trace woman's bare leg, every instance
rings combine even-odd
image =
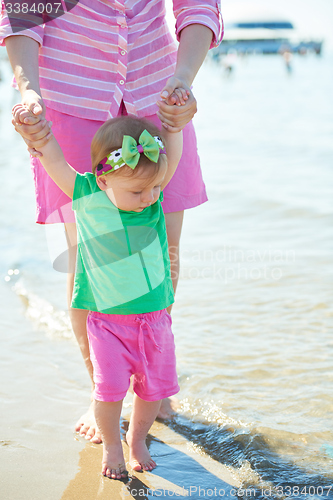
[[[133,404],[133,408],[129,428],[126,434],[126,440],[129,446],[129,462],[132,468],[137,471],[147,470],[148,471],[153,470],[156,466],[156,462],[151,457],[146,444],[146,438],[150,428],[157,416],[160,407],[161,401],[148,402],[143,400],[134,393]]]
[[[177,286],[179,278],[180,269],[179,250],[180,239],[182,228],[184,213],[184,211],[179,211],[165,214],[166,226],[168,241],[169,251],[169,255],[171,266],[171,276],[173,284],[174,293],[176,293]],[[171,313],[172,305],[168,309],[169,314]]]
[[[93,377],[93,368],[90,359],[89,345],[87,336],[86,323],[88,311],[81,309],[74,309],[70,307],[71,303],[74,283],[74,279],[76,256],[76,247],[77,243],[76,226],[73,222],[65,225],[69,254],[69,265],[67,283],[67,294],[69,314],[73,330],[80,348],[84,361],[92,383],[92,389],[94,388]],[[91,402],[89,409],[76,423],[75,430],[88,439],[95,443],[101,443],[102,441],[99,429],[96,424],[93,408],[93,402]]]
[[[166,226],[168,238],[169,252],[171,267],[171,275],[175,294],[176,292],[180,270],[179,249],[179,245],[183,221],[184,211],[169,213],[165,214]],[[170,418],[177,408],[178,404],[178,399],[174,397],[172,398],[167,398],[162,400],[159,412],[158,413],[158,417],[163,419]],[[167,308],[169,314],[171,313],[172,305]]]

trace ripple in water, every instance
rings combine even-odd
[[[187,400],[183,400],[180,414],[170,421],[170,426],[195,444],[198,453],[203,452],[208,454],[214,459],[230,467],[234,476],[241,482],[243,490],[252,487],[256,489],[256,498],[264,498],[263,490],[269,490],[272,497],[283,498],[288,495],[281,495],[281,490],[285,492],[291,488],[293,492],[293,498],[333,498],[333,446],[329,445],[321,447],[319,451],[309,450],[311,440],[315,440],[317,436],[300,435],[267,428],[256,427],[252,424],[235,420],[227,415],[218,407],[214,401],[193,406]],[[320,435],[321,439],[325,437],[332,442],[333,434],[328,432],[326,436]]]

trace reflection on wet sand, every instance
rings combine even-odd
[[[149,500],[157,496],[164,498],[183,497],[199,498],[199,488],[203,492],[215,491],[220,492],[220,496],[230,497],[231,490],[236,491],[240,484],[233,474],[232,470],[213,460],[208,456],[195,450],[187,439],[176,433],[163,423],[155,422],[148,437],[148,447],[152,457],[156,460],[158,467],[153,471],[140,473],[129,470],[129,481],[117,481],[106,478],[101,475],[102,446],[88,443],[80,453],[79,470],[74,479],[71,480],[63,494],[60,500],[72,500],[76,498],[83,500],[121,500],[133,498],[139,498],[143,500]],[[127,444],[123,442],[125,460],[128,462],[129,457]]]

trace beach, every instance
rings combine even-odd
[[[136,498],[131,490],[146,488],[140,498],[171,497],[172,490],[196,500],[202,497],[197,488],[214,491],[211,497],[235,498],[238,488],[253,489],[256,499],[286,495],[290,486],[293,498],[333,498],[332,363],[333,346],[332,277],[332,153],[333,111],[331,95],[333,55],[294,57],[290,74],[279,56],[238,58],[231,74],[209,59],[199,73],[194,88],[199,110],[195,119],[199,149],[209,202],[186,213],[181,244],[181,274],[173,316],[180,390],[180,411],[172,421],[155,423],[149,447],[159,466],[152,473],[136,474],[130,487],[100,477],[101,446],[88,443],[73,432],[75,423],[89,405],[90,382],[71,331],[66,308],[66,275],[53,269],[53,260],[66,246],[62,227],[45,227],[34,224],[34,190],[25,145],[11,127],[11,107],[20,97],[9,85],[10,71],[2,50],[0,93],[0,168],[2,172],[0,224],[0,294],[2,305],[0,328],[1,357],[0,480],[1,498],[13,500],[108,499]],[[130,415],[131,396],[127,398],[123,413],[124,426]]]

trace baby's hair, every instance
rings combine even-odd
[[[92,171],[94,174],[99,163],[112,152],[122,147],[122,143],[124,135],[132,136],[138,142],[141,133],[146,130],[153,136],[159,136],[163,140],[162,134],[158,127],[147,120],[142,118],[138,118],[132,114],[111,119],[105,122],[97,131],[92,141],[91,146]],[[160,155],[157,163],[151,162],[144,154],[140,154],[140,159],[134,171],[126,165],[112,172],[112,175],[122,175],[126,176],[138,174],[142,169],[138,167],[154,166],[154,175],[157,173],[162,163],[161,157],[165,155]]]

